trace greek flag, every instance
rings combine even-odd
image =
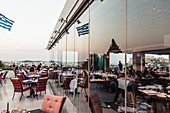
[[[89,30],[88,26],[89,28],[89,23],[88,23],[86,24],[85,24],[81,26],[76,28],[79,36],[87,34],[89,34]]]
[[[7,29],[10,31],[12,26],[14,22],[14,21],[11,20],[6,17],[0,13],[0,27]]]

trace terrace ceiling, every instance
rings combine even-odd
[[[66,2],[62,12],[59,18],[59,20],[63,19],[62,20],[62,21],[63,22],[59,21],[57,22],[55,27],[50,38],[47,46],[46,49],[50,50],[55,44],[55,43],[59,43],[57,42],[62,38],[64,34],[68,32],[68,30],[75,22],[88,7],[94,0],[67,0],[67,2]]]

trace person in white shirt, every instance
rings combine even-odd
[[[40,67],[40,72],[39,70],[38,74],[41,75],[43,71]]]
[[[28,71],[24,68],[20,71],[23,72],[25,77],[28,78],[29,75],[28,75],[26,71]]]

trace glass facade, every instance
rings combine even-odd
[[[89,8],[78,18],[79,22],[75,22],[68,31],[56,45],[54,49],[56,56],[51,57],[56,61],[56,65],[65,71],[75,69],[75,78],[80,75],[83,79],[83,70],[90,71],[89,76],[88,86],[86,89],[87,95],[96,90],[100,98],[102,104],[106,104],[107,102],[118,103],[120,102],[119,106],[124,106],[126,96],[127,98],[127,107],[136,108],[137,111],[141,103],[148,112],[160,113],[160,111],[164,113],[169,111],[168,84],[169,86],[169,57],[170,51],[169,46],[170,39],[169,35],[170,13],[170,0],[127,0],[127,10],[125,7],[125,0],[104,0],[103,2],[96,0],[90,6],[90,15],[89,12]],[[61,95],[65,95],[69,97],[72,104],[73,111],[86,112],[90,111],[89,105],[84,104],[85,94],[75,94],[73,99],[68,93],[61,93]],[[91,24],[89,25],[90,34],[83,35],[79,36],[76,28],[87,23]],[[96,79],[104,79],[107,81],[113,81],[108,84],[94,82],[90,82],[94,75]],[[107,74],[116,75],[116,82],[111,80],[113,79],[102,74]],[[97,84],[101,85],[106,90],[102,92],[101,89],[95,88],[93,87]],[[117,83],[117,91],[115,92],[112,86],[112,82]],[[127,76],[127,88],[125,85],[125,76]],[[79,92],[82,88],[77,88],[75,92]],[[125,32],[125,27],[127,26],[127,34]],[[126,88],[128,93],[124,93]],[[124,88],[123,89],[120,83],[122,83]],[[125,38],[127,36],[127,44]],[[163,83],[164,79],[167,83]],[[110,105],[113,110],[113,105]],[[88,58],[90,62],[88,65]],[[158,106],[162,107],[160,110]],[[126,25],[125,21],[127,21],[127,25]],[[148,92],[154,92],[151,94]]]

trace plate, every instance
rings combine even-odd
[[[166,95],[158,94],[157,96],[159,97],[166,98],[167,96]]]
[[[138,111],[134,108],[127,107],[126,111],[129,112],[135,112]],[[125,107],[121,107],[121,110],[124,111],[125,111]]]
[[[170,98],[170,95],[167,95],[168,98]]]
[[[139,86],[141,87],[138,87],[138,89],[145,89],[147,87],[143,86]]]
[[[158,93],[158,92],[151,90],[144,90],[141,92],[143,92],[149,95],[157,95]]]

